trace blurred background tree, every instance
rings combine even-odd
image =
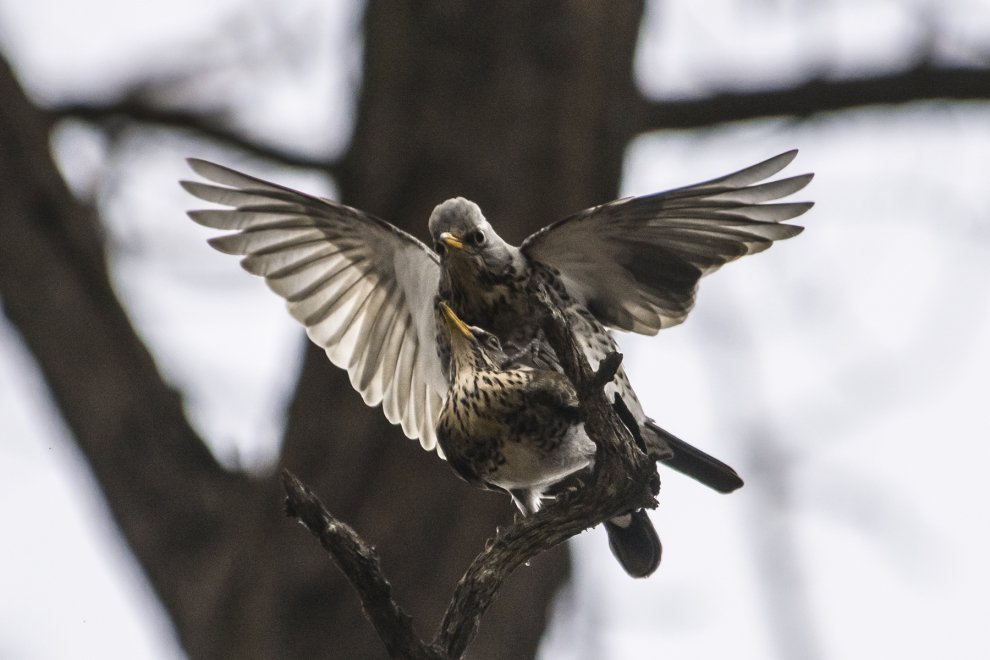
[[[379,657],[384,651],[345,581],[304,533],[283,523],[275,465],[289,466],[320,493],[330,508],[377,546],[400,601],[425,633],[433,630],[457,578],[491,532],[512,513],[505,499],[467,489],[436,456],[423,452],[353,394],[346,377],[308,343],[300,362],[291,349],[264,356],[240,332],[267,321],[239,315],[222,291],[207,303],[240,323],[209,336],[219,354],[230,343],[244,362],[293,392],[285,405],[284,429],[249,406],[203,422],[204,395],[184,388],[182,370],[209,369],[209,362],[177,367],[178,338],[210,333],[195,310],[167,319],[149,314],[157,289],[129,280],[135,262],[177,259],[200,287],[223,269],[247,281],[231,260],[211,262],[206,248],[188,256],[178,233],[203,239],[175,209],[191,205],[177,190],[134,186],[134,171],[164,166],[172,177],[181,153],[210,157],[250,171],[319,189],[425,237],[428,213],[438,201],[459,194],[477,201],[507,239],[516,240],[557,217],[617,197],[626,160],[640,138],[664,131],[704,131],[744,120],[800,120],[855,108],[935,101],[935,112],[990,98],[990,30],[978,34],[987,41],[950,39],[948,15],[920,3],[906,15],[917,25],[914,43],[884,67],[853,67],[855,76],[817,70],[812,59],[743,86],[719,79],[703,94],[652,94],[648,88],[663,60],[663,43],[641,42],[643,4],[550,2],[531,4],[372,1],[341,18],[343,43],[328,47],[319,10],[300,6],[287,11],[232,7],[212,31],[169,46],[110,90],[97,81],[85,92],[24,92],[17,64],[0,64],[0,284],[3,306],[103,493],[113,519],[167,613],[183,650],[192,658]],[[780,658],[822,658],[823,646],[809,604],[799,542],[785,521],[792,510],[795,452],[783,442],[757,387],[747,404],[728,405],[761,368],[756,340],[742,327],[725,337],[742,312],[724,304],[705,334],[722,418],[716,429],[745,447],[754,561],[773,641]],[[563,548],[518,572],[484,621],[471,658],[533,657],[571,567]],[[726,172],[777,152],[768,146],[752,158],[733,155],[702,176],[665,177],[639,194]],[[354,98],[328,101],[321,58],[354,62],[336,70]],[[63,522],[30,490],[18,504],[57,530]],[[251,450],[217,437],[240,432],[282,439]],[[884,374],[881,391],[899,379],[900,354],[863,370]],[[121,200],[136,196],[159,223],[124,216]],[[748,2],[711,16],[751,28]],[[273,387],[253,396],[277,413],[281,400]],[[174,163],[151,165],[148,155],[167,143]],[[933,337],[921,334],[902,349],[913,356]],[[760,5],[754,13],[769,21],[782,9]],[[776,296],[782,283],[770,281],[755,295]],[[802,159],[794,172],[820,168],[813,160]],[[14,53],[19,38],[7,33],[6,42]],[[651,6],[652,21],[661,20],[659,3]]]

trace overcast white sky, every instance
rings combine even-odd
[[[984,412],[990,362],[990,185],[990,104],[921,104],[893,110],[862,110],[801,122],[755,122],[709,131],[644,136],[629,151],[623,193],[637,195],[716,176],[796,146],[802,150],[790,173],[818,173],[803,197],[817,201],[802,235],[704,280],[698,306],[686,324],[653,338],[622,337],[627,367],[646,407],[665,427],[725,458],[743,472],[748,487],[726,498],[668,473],[654,519],[665,545],[664,565],[649,581],[629,581],[610,557],[600,529],[576,539],[576,578],[545,647],[545,658],[767,658],[810,647],[822,658],[978,658],[990,655],[983,629],[988,611],[990,516],[983,507],[990,425]],[[205,233],[182,215],[191,203],[175,184],[190,153],[232,162],[230,154],[139,134],[114,151],[84,127],[69,127],[55,139],[71,182],[85,190],[98,174],[113,182],[98,192],[106,199],[117,287],[168,377],[185,389],[191,416],[223,460],[262,468],[276,454],[282,409],[303,337],[275,296],[204,242]],[[270,138],[319,152],[338,148],[347,133],[357,60],[356,11],[347,5],[300,0],[278,4],[212,0],[146,3],[94,0],[83,9],[69,0],[0,0],[0,43],[38,99],[53,100],[106,94],[147,72],[180,67],[204,52],[214,60],[235,59],[241,47],[271,52],[271,26],[295,45],[250,66],[261,82],[233,82],[221,67],[206,83],[244,107],[237,119]],[[0,515],[8,529],[0,556],[0,658],[181,658],[171,628],[122,542],[14,330],[0,322]],[[990,2],[711,2],[669,1],[651,8],[637,65],[642,86],[653,94],[692,95],[714,88],[768,86],[801,80],[810,70],[829,77],[900,68],[923,42],[944,62],[990,61]],[[238,163],[310,191],[332,193],[331,183],[315,176]],[[28,486],[65,520],[57,529],[19,505]]]

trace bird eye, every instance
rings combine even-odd
[[[486,339],[486,343],[488,348],[494,351],[500,351],[501,347],[500,343],[497,337],[493,335],[488,335]]]
[[[468,239],[472,245],[479,246],[485,243],[486,237],[484,233],[481,229],[478,229],[469,234]]]

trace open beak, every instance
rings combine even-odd
[[[463,242],[458,238],[449,232],[442,232],[439,238],[447,247],[458,249],[462,249],[464,246]]]
[[[471,338],[473,335],[470,329],[454,312],[446,302],[441,302],[440,304],[441,310],[451,330],[456,330],[466,337]]]

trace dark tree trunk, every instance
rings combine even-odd
[[[6,64],[0,70],[0,286],[5,312],[22,333],[104,492],[117,523],[173,619],[183,645],[193,658],[245,658],[382,657],[384,650],[345,581],[301,528],[294,531],[283,519],[277,478],[251,478],[222,470],[186,422],[178,396],[163,383],[148,352],[136,336],[109,285],[95,217],[71,197],[50,159],[46,117],[26,100]],[[502,234],[513,240],[572,211],[615,198],[626,141],[640,125],[632,110],[641,107],[630,77],[642,3],[546,2],[534,3],[371,2],[365,20],[365,66],[356,133],[341,170],[343,201],[385,217],[422,237],[433,205],[457,194],[476,200]],[[386,423],[379,409],[367,410],[342,373],[311,347],[291,407],[282,460],[320,493],[332,510],[377,546],[399,602],[414,616],[421,633],[433,632],[457,579],[495,526],[513,514],[506,498],[478,492],[457,480],[447,466]],[[565,552],[547,554],[514,576],[487,617],[469,654],[473,658],[525,658],[534,655],[553,596],[568,574]]]

